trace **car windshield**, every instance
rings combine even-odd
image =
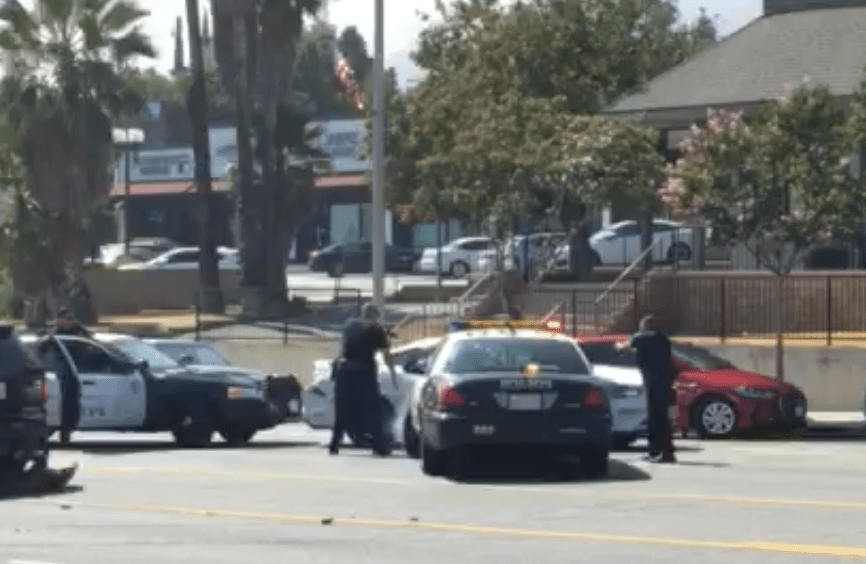
[[[179,366],[177,362],[154,347],[140,340],[134,339],[123,339],[112,343],[113,346],[117,348],[137,362],[141,362],[146,361],[151,368],[176,368]]]
[[[191,363],[207,365],[228,366],[229,362],[214,349],[206,345],[195,345],[168,343],[160,343],[153,346],[179,363],[184,358],[192,358]]]
[[[538,364],[543,372],[554,372],[566,374],[589,374],[590,370],[582,355],[572,343],[566,341],[535,339],[482,338],[463,341],[456,343],[444,363],[443,371],[454,374],[497,372],[520,372],[529,364]]]
[[[692,346],[675,345],[673,348],[674,355],[694,369],[699,370],[721,370],[735,368],[733,364],[726,360],[711,353],[704,349]]]
[[[606,365],[611,366],[632,368],[637,366],[637,360],[636,355],[632,352],[620,352],[616,350],[615,343],[609,342],[598,342],[594,343],[581,343],[580,346],[584,353],[592,364]]]

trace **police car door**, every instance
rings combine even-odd
[[[75,337],[61,337],[60,339],[77,373],[81,387],[81,415],[78,428],[87,429],[125,428],[129,429],[142,427],[146,414],[146,398],[143,377],[138,369],[130,369],[115,356],[110,354],[101,346],[89,340]]]

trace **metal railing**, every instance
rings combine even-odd
[[[597,298],[594,303],[594,319],[596,327],[600,326],[599,319],[599,307],[601,303],[609,294],[615,290],[618,286],[647,256],[659,243],[655,242],[645,248],[638,256]]]

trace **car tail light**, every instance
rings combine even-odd
[[[441,409],[446,410],[456,409],[465,407],[466,401],[463,395],[455,389],[451,387],[446,387],[441,391],[439,404]]]
[[[584,396],[584,407],[587,409],[603,409],[605,406],[605,401],[604,396],[600,389],[593,387],[589,387]]]
[[[41,397],[41,401],[46,404],[48,397],[48,387],[47,380],[43,378],[41,381],[40,391]]]
[[[548,331],[555,332],[563,332],[563,324],[561,319],[557,318],[553,318],[544,322],[543,328]]]

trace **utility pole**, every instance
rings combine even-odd
[[[384,0],[375,0],[375,46],[373,88],[373,163],[372,186],[372,242],[373,300],[375,305],[381,309],[384,304],[385,246],[385,205],[384,201],[385,103],[384,59]]]
[[[193,128],[193,144],[195,160],[195,182],[199,199],[200,242],[198,307],[205,313],[225,313],[225,304],[220,285],[220,278],[213,227],[213,210],[209,137],[207,122],[207,98],[200,30],[198,0],[186,0],[187,17],[193,82],[188,95],[188,109]]]

